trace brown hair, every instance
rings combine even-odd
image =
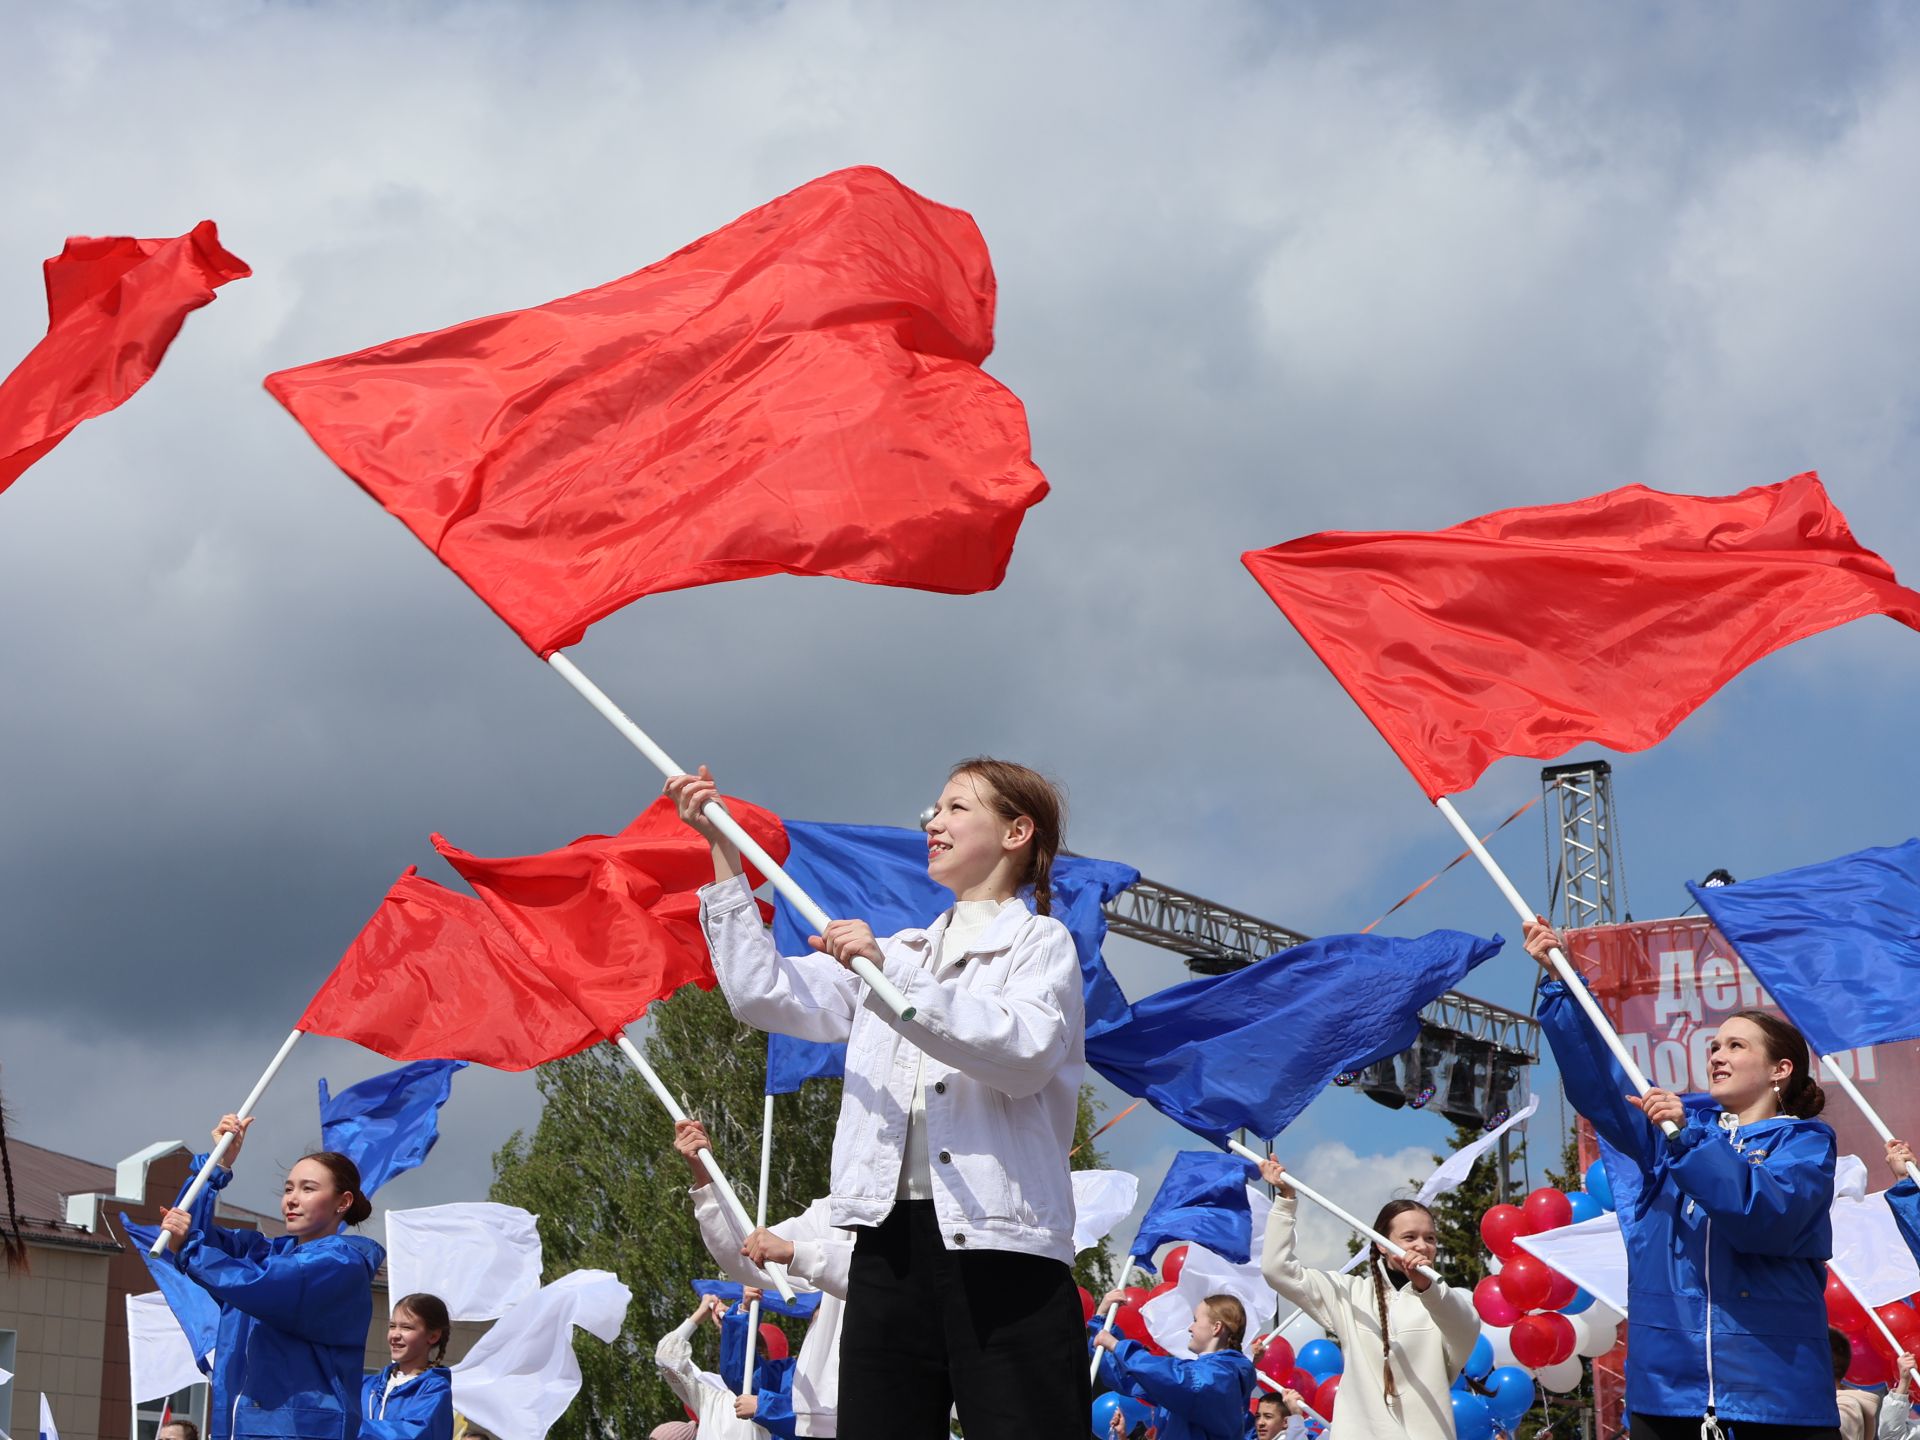
[[[1822,1088],[1812,1077],[1810,1051],[1804,1036],[1791,1024],[1767,1012],[1755,1009],[1741,1011],[1730,1017],[1748,1022],[1760,1029],[1769,1061],[1775,1063],[1786,1061],[1792,1065],[1792,1073],[1783,1085],[1775,1087],[1781,1113],[1798,1118],[1815,1118],[1824,1110],[1825,1098]]]
[[[338,1191],[351,1194],[353,1198],[344,1217],[345,1223],[351,1226],[359,1226],[372,1214],[371,1202],[363,1192],[361,1176],[354,1161],[343,1154],[330,1151],[308,1153],[301,1161],[312,1160],[328,1170]]]
[[[1386,1269],[1378,1243],[1369,1245],[1368,1266],[1373,1285],[1382,1337],[1383,1391],[1385,1399],[1392,1400],[1396,1394],[1396,1384],[1391,1364]],[[1397,1199],[1385,1204],[1376,1217],[1372,1229],[1381,1234],[1387,1234],[1392,1221],[1407,1212],[1418,1211],[1431,1217],[1432,1213],[1427,1206],[1415,1199]]]
[[[1216,1321],[1222,1326],[1224,1347],[1235,1350],[1241,1349],[1247,1321],[1243,1303],[1234,1296],[1226,1294],[1214,1294],[1204,1297],[1202,1302]]]
[[[446,1305],[440,1297],[427,1292],[415,1292],[401,1298],[393,1307],[394,1314],[404,1311],[411,1315],[430,1331],[438,1331],[439,1337],[429,1357],[434,1365],[443,1365],[451,1331],[450,1316]]]
[[[189,1419],[181,1417],[175,1417],[170,1419],[156,1431],[156,1437],[170,1429],[177,1428],[182,1432],[185,1440],[200,1440],[200,1431],[196,1423]]]
[[[1063,844],[1065,804],[1058,786],[1036,771],[1016,763],[980,756],[964,760],[951,767],[949,781],[964,774],[984,782],[991,794],[982,797],[1003,821],[1011,822],[1025,815],[1033,824],[1033,837],[1027,848],[1028,862],[1020,883],[1033,889],[1035,910],[1042,915],[1051,915],[1051,867]]]
[[[1829,1326],[1829,1340],[1833,1375],[1836,1386],[1844,1384],[1847,1370],[1851,1367],[1853,1357],[1851,1342],[1845,1333],[1836,1327]]]

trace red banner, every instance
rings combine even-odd
[[[1755,1008],[1782,1013],[1707,918],[1687,917],[1568,931],[1569,953],[1633,1056],[1655,1086],[1681,1092],[1706,1092],[1706,1049],[1720,1022],[1740,1010]],[[1906,1043],[1847,1051],[1834,1058],[1899,1137],[1920,1136],[1920,1044]],[[1849,1098],[1833,1083],[1816,1057],[1816,1076],[1826,1084],[1827,1106],[1822,1116],[1838,1133],[1840,1152],[1858,1155],[1878,1179],[1882,1174],[1883,1144]]]

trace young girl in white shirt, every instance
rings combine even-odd
[[[1406,1253],[1391,1258],[1373,1243],[1363,1274],[1337,1274],[1303,1267],[1295,1256],[1294,1239],[1297,1200],[1280,1163],[1270,1157],[1262,1166],[1263,1178],[1276,1188],[1262,1259],[1262,1275],[1277,1293],[1334,1334],[1346,1359],[1335,1425],[1341,1440],[1454,1440],[1450,1387],[1467,1362],[1481,1329],[1469,1292],[1419,1274],[1420,1266],[1431,1266],[1439,1249],[1432,1212],[1415,1200],[1392,1201],[1383,1208],[1372,1226]]]
[[[856,1231],[841,1340],[838,1440],[945,1440],[955,1408],[970,1440],[1081,1434],[1091,1402],[1083,1323],[1071,1268],[1074,1211],[1068,1161],[1084,1064],[1084,1004],[1073,936],[1051,915],[1051,864],[1062,843],[1062,805],[1051,783],[1025,767],[982,757],[955,766],[926,827],[929,877],[954,892],[957,904],[929,926],[877,940],[861,919],[834,920],[805,957],[779,957],[746,884],[737,850],[701,814],[719,794],[707,770],[667,782],[682,817],[711,844],[717,880],[702,892],[701,917],[721,987],[736,1018],[764,1030],[848,1046],[842,1106],[832,1154],[831,1223]],[[876,963],[916,1010],[902,1022],[849,969],[855,955]]]

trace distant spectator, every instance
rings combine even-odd
[[[173,1418],[158,1429],[156,1440],[200,1440],[200,1431],[197,1425],[189,1419]]]

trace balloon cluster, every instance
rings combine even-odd
[[[1852,1361],[1845,1375],[1849,1382],[1857,1386],[1877,1386],[1891,1383],[1897,1376],[1895,1355],[1859,1300],[1830,1270],[1824,1295],[1831,1324],[1845,1334],[1851,1346]],[[1914,1308],[1920,1301],[1920,1294],[1874,1308],[1875,1312],[1902,1348],[1911,1354],[1920,1354],[1920,1310]]]
[[[1562,1394],[1577,1387],[1583,1375],[1582,1359],[1598,1358],[1616,1347],[1621,1316],[1596,1301],[1577,1284],[1519,1246],[1519,1238],[1593,1218],[1614,1207],[1603,1167],[1597,1162],[1587,1170],[1584,1190],[1569,1194],[1548,1186],[1534,1190],[1520,1205],[1498,1204],[1483,1214],[1479,1232],[1498,1269],[1477,1284],[1473,1303],[1483,1323],[1482,1337],[1453,1395],[1458,1440],[1486,1440],[1496,1430],[1509,1430],[1536,1400],[1538,1387]]]

